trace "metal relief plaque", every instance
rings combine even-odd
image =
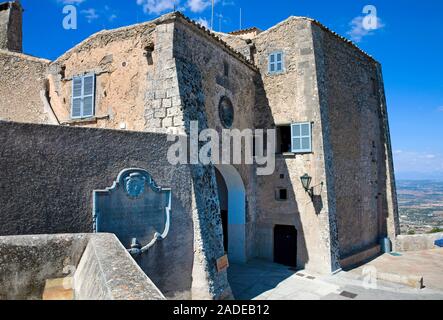
[[[118,176],[112,187],[102,190],[95,190],[93,196],[94,206],[93,210],[94,222],[94,232],[99,232],[114,233],[127,249],[137,247],[134,243],[140,243],[137,254],[139,254],[148,249],[158,240],[164,239],[167,235],[169,231],[171,202],[171,190],[157,186],[157,185],[148,172],[142,169],[124,169]]]

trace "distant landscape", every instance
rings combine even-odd
[[[440,228],[443,229],[443,181],[421,180],[423,181],[413,180],[397,180],[397,188],[399,211],[401,226],[401,233],[404,234],[424,233],[436,231]]]

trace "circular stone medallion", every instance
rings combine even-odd
[[[228,97],[224,96],[223,96],[220,101],[219,106],[219,115],[222,125],[226,128],[231,128],[233,124],[234,118],[234,109],[230,99]]]

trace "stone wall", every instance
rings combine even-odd
[[[55,235],[14,236],[0,237],[0,299],[15,300],[41,300],[43,295],[46,280],[60,279],[65,278],[66,285],[72,285],[74,300],[161,300],[165,298],[138,266],[115,236],[111,234],[61,234]]]
[[[166,135],[150,133],[140,133],[88,128],[75,128],[0,122],[0,184],[2,188],[0,195],[0,235],[92,232],[92,190],[110,187],[120,171],[126,168],[140,168],[148,171],[159,186],[172,188],[171,228],[168,237],[147,253],[149,263],[140,265],[165,295],[170,298],[191,298],[192,287],[197,287],[200,295],[206,298],[220,298],[229,293],[229,286],[226,279],[226,272],[217,273],[215,262],[222,254],[221,230],[214,227],[219,211],[218,202],[214,202],[215,187],[206,182],[212,178],[205,167],[195,168],[185,165],[174,166],[169,164],[166,157],[171,142],[166,141]],[[206,265],[198,281],[191,279],[196,260]],[[199,242],[193,240],[196,222],[204,234]],[[196,217],[206,217],[202,222]]]
[[[61,235],[51,236],[47,235],[35,236],[16,236],[0,237],[0,300],[22,299],[37,300],[42,298],[45,282],[48,279],[53,279],[66,277],[74,270],[69,267],[76,267],[81,259],[84,250],[88,242],[87,236],[79,234],[77,235]]]
[[[234,106],[235,119],[232,127],[241,129],[253,127],[254,88],[252,80],[256,72],[251,66],[245,64],[231,51],[226,49],[221,43],[210,36],[207,32],[179,16],[174,25],[174,40],[173,45],[174,62],[177,74],[177,80],[181,104],[182,127],[186,134],[190,133],[191,121],[198,121],[199,131],[208,128],[216,129],[220,133],[223,128],[218,116],[218,108],[221,97],[226,96],[230,98]],[[208,235],[203,228],[209,222],[215,226],[216,233],[212,230],[212,237],[215,236],[222,241],[222,229],[220,215],[210,217],[200,217],[201,225],[196,225],[196,240],[203,241]],[[246,184],[250,203],[254,203],[254,195],[252,187],[254,183],[252,166],[238,166],[237,168]],[[198,165],[194,166],[196,174],[206,176],[207,180],[206,186],[217,189],[214,166],[204,167]],[[252,234],[254,212],[252,204],[247,217],[252,217],[249,224],[245,226],[246,230],[247,244],[252,245]],[[215,192],[211,201],[219,204],[217,192]],[[224,254],[223,250],[216,251],[219,256]],[[253,257],[251,248],[246,254]],[[225,75],[225,68],[229,70]],[[196,278],[201,276],[195,273]],[[216,272],[214,269],[209,272]]]
[[[245,129],[254,129],[255,97],[255,82],[257,75],[257,70],[234,55],[232,51],[227,49],[203,30],[182,19],[178,19],[175,24],[174,37],[174,55],[176,62],[180,95],[182,100],[184,123],[187,133],[190,126],[190,121],[198,121],[200,131],[206,128],[215,129],[221,138],[223,128],[219,115],[219,104],[222,97],[226,96],[231,100],[234,110],[234,121],[232,127],[241,131]],[[237,245],[246,245],[246,255],[248,259],[255,257],[254,246],[254,240],[256,213],[256,190],[255,167],[251,165],[240,164],[234,166],[240,175],[244,183],[246,191],[246,200],[248,204],[246,215],[246,225],[239,228],[245,228],[246,236],[245,244],[240,243]],[[191,97],[197,97],[197,101],[193,101]],[[231,228],[235,228],[232,221]]]
[[[49,62],[48,60],[40,59],[23,54],[0,50],[0,120],[35,123],[57,123],[47,102],[46,93],[46,72]]]
[[[389,213],[388,201],[392,201],[386,191],[389,187],[387,165],[392,159],[386,139],[389,135],[385,126],[385,107],[382,103],[383,88],[379,82],[378,64],[372,59],[353,46],[317,24],[313,24],[313,31],[316,41],[317,65],[318,73],[324,76],[320,93],[324,102],[322,107],[327,116],[328,135],[331,142],[332,169],[335,188],[338,230],[341,259],[373,247],[379,244],[381,238],[388,236],[388,217],[393,215],[392,208]]]
[[[433,234],[428,234],[406,235],[398,235],[396,239],[394,245],[396,250],[401,252],[408,251],[415,251],[426,250],[436,248],[435,243],[436,240],[443,239],[443,233],[437,233]]]
[[[256,48],[255,61],[260,69],[261,79],[257,85],[255,123],[257,128],[274,128],[279,125],[288,125],[294,122],[312,122],[313,138],[313,152],[308,154],[286,155],[277,155],[275,173],[271,176],[258,177],[257,197],[258,201],[257,208],[258,219],[256,239],[258,256],[273,260],[273,232],[275,225],[294,225],[298,231],[297,248],[297,267],[323,272],[330,272],[338,268],[338,247],[336,229],[333,182],[329,180],[330,172],[325,160],[331,155],[327,129],[324,119],[324,114],[320,109],[316,68],[316,60],[310,20],[301,18],[290,18],[258,35],[253,41]],[[268,54],[278,50],[284,51],[285,72],[274,75],[268,74]],[[301,185],[300,178],[305,172],[312,176],[315,196],[313,202]],[[288,192],[288,201],[279,201],[274,197],[277,188],[286,188]]]
[[[74,296],[75,300],[165,300],[164,296],[148,277],[140,268],[123,246],[113,234],[93,234],[89,239],[82,257],[80,260],[73,276],[73,282]]]
[[[0,49],[3,49],[18,52],[22,52],[22,9],[20,4],[14,1],[9,1],[7,2],[0,3]]]
[[[90,37],[60,57],[49,66],[49,93],[52,106],[61,123],[73,126],[82,126],[104,128],[110,128],[143,131],[145,127],[144,111],[148,82],[148,78],[156,71],[150,55],[153,45],[153,35],[156,25],[149,22],[143,24],[107,31],[102,31]],[[71,120],[72,77],[87,73],[95,73],[96,77],[95,108],[95,117],[89,119]]]

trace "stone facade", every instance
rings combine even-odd
[[[329,125],[329,136],[333,158],[331,164],[335,189],[337,219],[340,253],[342,259],[378,245],[383,237],[395,238],[396,233],[393,229],[398,223],[398,215],[395,209],[396,205],[392,205],[396,200],[392,198],[393,180],[389,174],[392,170],[392,157],[386,125],[387,118],[384,100],[384,89],[380,81],[379,63],[349,45],[342,45],[335,36],[317,24],[312,32],[317,46],[318,59],[317,68],[323,76],[324,86],[322,91],[325,111]]]
[[[0,49],[8,50],[18,52],[22,52],[22,8],[19,1],[16,0],[0,3]]]
[[[84,41],[66,53],[50,64],[48,77],[51,105],[60,123],[73,126],[84,126],[102,128],[124,129],[138,131],[143,131],[145,127],[144,113],[148,82],[148,77],[155,72],[154,65],[150,64],[147,54],[154,35],[155,26],[151,22],[133,27],[123,28],[112,31],[103,31]],[[71,105],[72,83],[73,77],[86,73],[94,73],[96,78],[95,105],[95,116],[77,121],[71,121]]]
[[[47,69],[49,64],[49,60],[40,59],[19,53],[16,53],[4,50],[0,50],[0,66],[1,70],[0,75],[0,97],[0,119],[8,121],[13,121],[33,123],[57,124],[58,123],[53,114],[47,98]]]
[[[52,62],[40,61],[35,76],[45,78],[45,99],[38,101],[40,86],[27,97],[36,101],[35,110],[23,108],[22,95],[14,90],[2,92],[12,110],[6,120],[83,127],[77,131],[3,124],[0,129],[10,134],[17,133],[20,148],[8,137],[5,145],[16,146],[4,154],[4,164],[22,169],[16,175],[3,174],[4,181],[18,181],[31,172],[18,161],[26,157],[30,168],[43,168],[26,186],[35,188],[41,196],[49,174],[53,203],[47,198],[40,204],[46,218],[29,209],[35,199],[19,202],[6,193],[2,199],[9,209],[7,216],[17,218],[18,212],[29,211],[34,227],[46,229],[45,221],[56,220],[50,229],[55,232],[85,231],[91,226],[90,203],[83,201],[98,185],[106,188],[122,167],[141,167],[152,173],[159,185],[171,187],[177,198],[172,199],[178,226],[171,225],[171,243],[182,243],[181,247],[154,248],[155,261],[149,257],[142,263],[151,278],[168,297],[225,298],[231,295],[225,272],[217,272],[214,261],[223,255],[223,230],[220,212],[221,198],[229,198],[218,193],[222,168],[203,164],[171,166],[165,159],[169,145],[165,133],[173,131],[183,138],[190,135],[192,121],[198,121],[200,131],[209,127],[220,133],[224,127],[219,115],[220,100],[228,97],[234,108],[233,129],[276,129],[298,122],[312,123],[312,151],[304,153],[282,153],[276,155],[276,171],[269,176],[258,176],[256,165],[244,164],[232,165],[229,169],[240,177],[235,190],[227,190],[230,196],[243,197],[244,207],[231,214],[236,223],[229,223],[228,234],[234,230],[240,246],[244,246],[244,261],[256,257],[273,260],[275,255],[275,226],[294,226],[297,231],[296,266],[323,273],[334,272],[341,267],[340,262],[354,260],[364,252],[379,252],[379,241],[385,237],[395,238],[399,232],[397,207],[386,104],[380,65],[372,58],[316,21],[302,17],[291,17],[266,31],[255,29],[228,34],[212,33],[176,12],[145,23],[95,34]],[[94,116],[82,119],[71,119],[72,77],[94,73],[96,78]],[[17,86],[21,78],[18,71],[29,66],[5,51],[3,67],[10,76],[0,76],[0,86]],[[274,52],[282,52],[284,67],[279,73],[269,73],[269,56]],[[2,233],[26,233],[34,230],[13,222],[11,218]],[[312,177],[313,198],[304,189],[299,178],[306,173]],[[67,188],[72,199],[64,213],[69,219],[58,219],[60,201],[65,202]],[[63,187],[63,171],[81,187]],[[93,130],[86,127],[139,131],[131,134],[104,130]],[[276,199],[276,190],[287,190],[287,200]],[[46,112],[47,116],[36,118],[39,112]],[[229,189],[233,181],[226,181],[225,189]],[[52,161],[41,165],[46,156]],[[36,150],[40,152],[28,154],[27,149]],[[44,143],[38,141],[39,136],[45,137]],[[50,144],[49,152],[42,149]],[[223,203],[223,209],[232,208]]]

